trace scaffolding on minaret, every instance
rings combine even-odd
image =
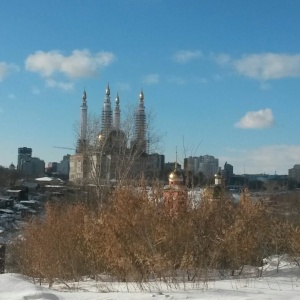
[[[135,142],[136,144],[139,148],[141,152],[146,152],[147,148],[146,129],[146,116],[144,102],[144,94],[142,90],[139,96],[139,105],[136,112],[135,117]]]
[[[104,103],[102,113],[102,122],[101,133],[102,137],[107,137],[112,128],[112,111],[110,99],[110,88],[108,83],[106,90],[105,102]]]
[[[88,110],[87,102],[87,98],[86,91],[85,88],[82,97],[81,111],[80,128],[80,134],[79,138],[77,142],[76,151],[76,153],[80,153],[84,151],[84,148],[86,144],[87,128],[87,108]]]

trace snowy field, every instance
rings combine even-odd
[[[136,284],[129,284],[113,282],[97,282],[90,280],[83,281],[78,283],[67,283],[69,287],[67,288],[66,284],[56,284],[50,289],[45,286],[36,285],[30,279],[18,274],[14,274],[8,273],[0,275],[0,300],[32,300],[36,299],[47,300],[120,300],[126,300],[167,299],[171,300],[196,299],[202,300],[213,299],[253,300],[280,299],[296,300],[300,299],[300,267],[285,261],[281,261],[277,274],[277,258],[273,258],[264,268],[263,277],[259,278],[256,275],[258,270],[254,268],[245,268],[249,273],[253,272],[253,276],[245,275],[238,278],[211,281],[205,284],[201,283],[195,284],[186,283],[179,286],[173,285],[167,286],[161,283],[148,283],[139,288]]]

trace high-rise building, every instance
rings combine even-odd
[[[199,167],[200,159],[200,157],[189,157],[184,159],[184,168],[186,172],[190,172],[194,175],[196,175],[198,171]]]
[[[224,178],[225,183],[228,184],[230,180],[230,179],[233,175],[233,167],[232,165],[227,163],[226,161],[224,165],[224,170],[222,171],[222,175]]]
[[[289,179],[291,179],[297,182],[298,183],[300,183],[300,164],[296,164],[295,166],[294,164],[294,167],[288,170],[288,175]]]
[[[23,175],[27,177],[35,177],[44,176],[45,172],[45,162],[42,160],[36,157],[27,157],[29,158],[25,158],[21,159],[21,168],[20,170],[22,174]]]
[[[68,155],[63,156],[63,160],[60,161],[60,163],[58,163],[57,168],[57,173],[60,175],[67,176],[69,175],[70,167],[70,156],[72,156],[68,154]]]
[[[213,156],[207,155],[203,155],[205,156],[200,156],[200,160],[199,165],[198,172],[202,172],[207,178],[212,178],[218,172],[219,168],[219,160]]]
[[[31,157],[32,155],[32,148],[23,147],[19,147],[21,148],[18,148],[18,159],[17,170],[21,170],[21,162],[23,159],[27,159]]]

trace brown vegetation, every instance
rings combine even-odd
[[[216,200],[203,199],[197,208],[189,209],[170,215],[162,203],[160,193],[150,199],[145,189],[136,190],[127,186],[115,190],[103,206],[91,206],[84,203],[60,204],[47,204],[45,218],[41,220],[32,220],[24,230],[21,239],[15,243],[15,248],[18,252],[16,263],[23,274],[53,282],[53,280],[79,280],[81,276],[91,276],[99,280],[100,274],[106,274],[122,281],[144,282],[153,279],[169,281],[184,280],[208,280],[212,270],[219,270],[221,275],[239,273],[245,265],[261,266],[263,259],[270,255],[287,253],[295,257],[300,255],[300,231],[296,225],[271,213],[269,209],[261,202],[254,203],[246,192],[239,203],[235,204],[223,194]]]

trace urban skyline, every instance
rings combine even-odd
[[[100,115],[105,97],[105,89],[109,81],[111,90],[119,94],[122,114],[130,107],[136,107],[141,88],[145,95],[145,105],[155,116],[154,127],[162,134],[162,145],[158,152],[165,155],[165,162],[174,162],[177,146],[179,163],[183,164],[183,158],[191,156],[212,155],[218,158],[222,167],[226,161],[233,166],[235,174],[252,173],[287,174],[289,169],[300,162],[300,138],[298,133],[300,60],[299,1],[220,1],[164,1],[156,0],[72,1],[72,4],[55,0],[48,2],[33,0],[22,2],[14,0],[0,4],[0,38],[4,42],[0,48],[0,115],[1,137],[0,164],[7,167],[12,163],[17,164],[17,150],[20,146],[33,148],[33,155],[49,162],[59,162],[69,151],[52,146],[76,148],[75,122],[79,123],[82,92],[86,89],[89,113]]]

